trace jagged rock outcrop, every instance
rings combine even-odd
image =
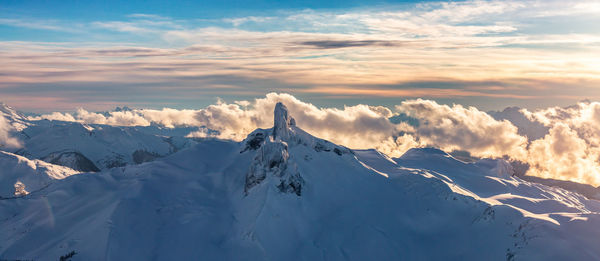
[[[274,139],[289,140],[292,135],[291,133],[290,126],[291,125],[288,119],[288,111],[286,106],[280,102],[276,104],[274,111],[274,125],[272,135]],[[295,120],[294,123],[295,126]]]
[[[62,152],[55,152],[48,155],[42,158],[42,160],[53,164],[68,167],[75,170],[86,172],[97,172],[101,170],[89,159],[82,154],[78,152],[74,151],[64,151]]]
[[[132,155],[133,162],[136,164],[140,164],[145,162],[149,162],[161,157],[162,156],[157,153],[148,151],[141,149],[133,152]]]
[[[288,193],[294,193],[300,197],[304,181],[297,169],[297,165],[290,158],[287,141],[293,140],[294,134],[290,127],[296,125],[292,117],[288,118],[288,112],[286,107],[281,103],[277,103],[274,113],[274,126],[270,136],[264,131],[255,132],[247,137],[246,147],[242,152],[249,149],[257,151],[253,162],[246,177],[245,188],[246,194],[252,188],[271,176],[275,180],[276,186],[281,192]]]
[[[292,161],[290,160],[287,143],[280,140],[273,140],[271,135],[270,139],[263,143],[263,144],[258,151],[246,177],[245,191],[247,194],[250,189],[264,181],[265,179],[270,178],[276,179],[277,188],[282,192],[289,193],[293,193],[300,196],[302,192],[302,186],[304,181],[297,169],[297,165]]]
[[[15,191],[14,194],[15,197],[20,197],[25,196],[30,193],[26,190],[26,187],[22,182],[18,181],[14,184]]]

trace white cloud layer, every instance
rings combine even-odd
[[[270,128],[274,122],[272,112],[277,102],[284,102],[299,126],[314,135],[354,149],[375,148],[393,157],[401,156],[407,150],[414,147],[434,146],[447,151],[459,150],[466,151],[477,157],[504,157],[528,163],[530,167],[527,174],[541,177],[575,181],[600,186],[600,102],[583,102],[568,108],[555,107],[532,112],[522,109],[519,116],[512,112],[501,120],[496,120],[489,114],[474,107],[440,105],[434,101],[419,99],[402,101],[393,111],[386,107],[362,105],[346,106],[342,109],[334,108],[320,108],[300,100],[289,94],[270,93],[252,101],[218,102],[205,108],[197,110],[180,110],[165,108],[161,110],[140,109],[97,113],[80,109],[75,113],[55,113],[29,118],[33,120],[45,119],[126,126],[145,126],[156,124],[168,127],[183,126],[203,126],[218,133],[208,132],[204,129],[189,134],[194,137],[213,137],[240,141],[257,128]],[[548,127],[536,129],[546,133],[535,133],[536,139],[529,139],[520,133],[518,128],[536,123]],[[400,113],[417,120],[418,124],[410,124],[404,121],[394,123],[388,119]]]
[[[468,151],[477,156],[488,157],[507,155],[514,159],[525,159],[527,139],[517,134],[517,128],[508,121],[497,121],[488,114],[473,107],[466,108],[460,105],[447,106],[438,104],[434,101],[418,99],[406,101],[396,107],[398,111],[402,112],[419,120],[419,125],[416,129],[416,134],[423,143],[441,148],[446,151],[461,150]]]
[[[14,129],[12,125],[8,122],[4,116],[0,115],[0,148],[4,147],[13,148],[17,148],[22,146],[19,140],[11,135],[11,132],[15,130]]]
[[[532,166],[527,174],[541,177],[568,180],[600,186],[600,102],[581,102],[576,105],[564,108],[554,107],[531,112],[526,110],[521,111],[533,122],[538,122],[550,128],[548,133],[542,138],[534,141],[530,144],[528,162]]]

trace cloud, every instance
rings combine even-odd
[[[346,106],[342,109],[332,108],[319,108],[309,103],[303,102],[288,94],[268,93],[265,98],[256,99],[251,102],[240,102],[233,104],[221,102],[198,111],[197,118],[198,122],[207,128],[219,131],[218,137],[240,140],[256,128],[270,128],[274,122],[272,112],[277,102],[283,102],[287,106],[290,113],[295,118],[298,125],[310,133],[319,137],[327,139],[340,144],[355,148],[379,148],[389,153],[394,153],[396,149],[394,136],[403,129],[411,129],[407,124],[395,125],[387,119],[393,115],[392,111],[385,107],[364,105]],[[198,136],[203,136],[206,134],[201,132]]]
[[[105,124],[123,126],[147,126],[151,124],[158,124],[168,127],[183,126],[202,126],[218,132],[210,134],[203,130],[190,134],[191,136],[202,137],[212,136],[219,138],[240,141],[257,128],[270,128],[273,123],[273,110],[276,102],[284,102],[300,127],[314,135],[354,148],[377,148],[388,154],[399,156],[411,146],[417,145],[410,135],[399,135],[403,131],[408,131],[413,128],[406,123],[394,124],[387,119],[394,115],[391,110],[385,107],[363,105],[347,106],[342,109],[332,108],[319,108],[312,104],[300,101],[292,95],[286,94],[269,93],[263,98],[256,99],[252,101],[237,101],[233,103],[228,103],[221,101],[198,110],[180,110],[165,108],[161,110],[143,109],[136,109],[129,111],[115,111],[104,113],[97,113],[79,109],[74,113],[54,113],[28,118],[32,120],[46,119],[50,120],[73,121],[91,124]]]
[[[119,32],[132,33],[136,34],[141,33],[150,33],[157,34],[167,30],[183,29],[183,25],[179,24],[177,21],[170,18],[156,15],[146,14],[132,14],[128,16],[129,20],[123,21],[95,21],[90,24],[91,29],[100,28]]]
[[[395,46],[401,46],[402,44],[398,42],[389,41],[373,40],[362,40],[358,41],[354,40],[346,40],[348,41],[340,40],[319,40],[317,41],[308,41],[298,43],[304,45],[311,46],[322,49],[329,49],[346,48],[353,47],[376,46],[384,46],[388,47]]]
[[[461,105],[440,105],[434,101],[418,99],[403,102],[396,107],[398,111],[417,119],[419,123],[415,129],[415,133],[422,143],[440,148],[447,151],[460,150],[468,151],[475,156],[486,157],[500,157],[507,155],[514,159],[526,159],[526,149],[527,141],[525,137],[519,135],[515,126],[508,121],[497,121],[488,114],[473,107],[466,108]]]
[[[176,125],[193,125],[191,124],[186,124],[185,120],[181,120],[181,118],[188,110],[178,111],[174,115],[173,109],[153,110],[146,109],[142,110],[124,111],[115,111],[104,113],[91,112],[79,107],[75,113],[64,113],[56,112],[39,116],[32,116],[27,119],[32,120],[46,120],[69,121],[78,122],[88,124],[101,124],[119,126],[148,126],[152,123],[159,124],[168,127],[173,127]]]
[[[199,19],[180,20],[150,14],[133,14],[122,19],[88,22],[50,21],[22,18],[0,18],[0,23],[14,27],[47,30],[60,39],[78,39],[70,42],[58,43],[48,38],[32,42],[0,41],[0,64],[6,65],[0,73],[0,97],[22,108],[43,111],[86,106],[75,113],[52,113],[39,118],[128,126],[149,124],[207,126],[218,131],[218,137],[239,140],[256,127],[270,127],[272,103],[278,99],[291,104],[300,124],[314,134],[354,148],[375,147],[395,157],[413,146],[438,146],[445,149],[470,150],[474,155],[500,157],[506,154],[530,162],[530,174],[592,183],[600,139],[598,129],[600,112],[596,103],[583,103],[568,108],[554,107],[533,111],[523,110],[521,120],[507,118],[516,128],[501,118],[491,118],[481,109],[496,109],[507,104],[538,107],[570,104],[583,98],[599,99],[600,35],[582,22],[597,21],[598,2],[590,1],[567,2],[563,1],[461,1],[426,3],[369,8],[265,12],[265,16],[252,16],[211,20]],[[270,91],[287,92],[313,99],[321,104],[365,103],[392,106],[406,98],[431,98],[439,101],[476,104],[480,109],[457,106],[448,106],[425,100],[409,100],[392,110],[378,106],[357,105],[342,108],[320,108],[285,94],[270,94],[263,98],[251,100]],[[400,113],[409,113],[423,123],[417,126],[387,123],[388,116]],[[119,112],[95,113],[86,110],[101,110],[124,103],[155,108]],[[169,104],[206,107],[199,110],[156,109]],[[206,97],[225,97],[239,102],[212,104]],[[79,39],[110,39],[102,42],[83,42]],[[560,21],[560,27],[547,21]],[[193,135],[215,135],[200,132]]]
[[[52,35],[70,41],[58,43],[51,38],[27,42],[0,41],[0,64],[6,64],[0,74],[0,92],[5,100],[24,109],[40,109],[41,103],[22,101],[54,98],[64,106],[78,101],[82,107],[92,103],[110,105],[121,102],[134,93],[143,106],[151,105],[160,96],[171,95],[172,103],[184,104],[191,97],[197,98],[218,96],[236,99],[250,99],[269,91],[288,92],[306,97],[342,97],[351,99],[397,97],[448,99],[457,103],[468,97],[478,105],[507,103],[487,103],[493,99],[506,101],[518,105],[547,102],[544,106],[573,103],[583,98],[600,99],[596,87],[599,83],[600,37],[597,32],[575,22],[555,27],[541,20],[530,18],[557,15],[592,21],[594,8],[598,5],[591,2],[568,3],[556,1],[540,3],[530,1],[461,1],[398,5],[352,9],[310,10],[284,10],[245,17],[212,19],[179,19],[147,14],[135,14],[116,19],[85,22],[49,21],[21,18],[0,18],[0,23],[22,25],[25,21],[35,25],[77,29],[81,32],[68,33],[53,31]],[[413,82],[459,82],[454,88],[393,88],[381,86],[405,86]],[[472,85],[492,81],[501,83],[493,89]],[[210,82],[210,78],[220,78],[227,83]],[[56,108],[48,103],[46,110]],[[100,42],[84,42],[87,38]],[[500,109],[495,106],[480,109]]]
[[[239,101],[228,103],[220,101],[201,110],[178,110],[165,108],[161,110],[140,109],[129,111],[118,111],[105,114],[89,112],[80,108],[75,115],[59,113],[44,115],[33,119],[73,120],[85,123],[104,124],[128,126],[158,124],[170,127],[183,125],[194,126],[202,126],[218,132],[212,134],[202,131],[190,135],[202,137],[209,135],[224,139],[241,140],[248,134],[257,128],[270,128],[273,123],[272,111],[277,102],[284,102],[299,125],[313,135],[356,149],[376,148],[391,156],[399,156],[412,147],[419,146],[434,146],[449,150],[467,150],[478,156],[496,156],[509,155],[515,158],[523,158],[527,139],[517,134],[517,128],[507,121],[497,121],[487,114],[472,107],[466,108],[459,105],[449,106],[426,100],[411,100],[403,102],[396,108],[398,112],[404,113],[418,120],[419,124],[415,127],[406,122],[393,123],[388,119],[397,113],[385,107],[364,105],[346,106],[342,109],[334,108],[319,108],[312,104],[301,101],[289,94],[268,93],[264,98],[259,98],[252,101]]]
[[[207,127],[189,134],[190,137],[212,137],[240,141],[257,128],[270,128],[273,123],[273,110],[276,102],[283,102],[300,127],[314,135],[354,149],[375,148],[392,157],[398,157],[410,148],[432,146],[448,151],[468,151],[471,155],[479,157],[508,158],[529,164],[528,175],[580,182],[600,186],[600,102],[582,102],[570,107],[553,107],[532,111],[515,108],[489,114],[476,108],[459,105],[443,105],[431,100],[416,99],[403,101],[392,110],[383,106],[371,106],[362,104],[340,108],[321,108],[284,93],[270,93],[263,97],[252,100],[240,100],[230,103],[220,100],[216,103],[197,110],[181,110],[166,108],[160,110],[142,109],[96,113],[81,109],[72,114],[58,112],[29,118],[33,120],[45,119],[125,126],[145,126],[156,124],[168,127],[187,126]]]
[[[139,33],[150,33],[154,31],[150,29],[142,26],[137,23],[127,22],[113,21],[109,21],[111,22],[94,22],[93,25],[100,28],[112,30],[120,32]]]
[[[11,148],[20,148],[22,145],[20,141],[16,138],[11,135],[11,134],[14,130],[13,126],[9,123],[3,115],[0,115],[0,150],[4,147]]]
[[[531,111],[522,108],[521,112],[533,123],[542,124],[549,129],[548,133],[542,138],[532,141],[530,145],[528,162],[530,166],[527,174],[541,177],[575,181],[600,186],[600,103],[584,101],[568,107],[553,107]]]
[[[15,27],[19,27],[31,29],[44,30],[56,31],[71,32],[82,32],[76,28],[82,25],[78,24],[71,24],[71,26],[66,26],[54,20],[46,20],[24,19],[18,19],[0,18],[0,25],[5,25]]]
[[[225,22],[230,23],[234,26],[239,26],[243,24],[251,22],[258,23],[268,21],[274,19],[274,17],[254,16],[245,16],[247,17],[231,18],[227,18],[222,20]]]
[[[153,123],[165,126],[171,128],[177,126],[201,126],[202,124],[196,119],[197,111],[195,110],[179,110],[167,108],[163,108],[162,110],[152,110],[148,109],[142,110],[134,110],[135,113],[137,113],[147,121]]]
[[[585,101],[569,107],[551,107],[531,111],[527,109],[508,108],[501,112],[493,112],[494,117],[508,120],[517,126],[519,132],[527,136],[529,140],[527,157],[524,161],[530,166],[526,174],[539,177],[573,181],[590,184],[596,186],[600,185],[600,103]]]
[[[596,186],[600,185],[600,149],[579,136],[577,132],[564,123],[558,123],[550,129],[549,133],[543,138],[532,142],[529,151],[529,157],[527,162],[530,166],[527,175],[563,180],[569,180],[589,184]]]
[[[525,114],[527,111],[526,109],[522,109],[518,107],[508,107],[501,111],[492,111],[488,113],[497,120],[508,120],[517,127],[519,135],[526,136],[530,142],[544,137],[549,132],[549,127],[545,126],[537,121],[533,121]]]
[[[30,120],[35,120],[33,121],[44,120],[58,121],[77,122],[83,122],[79,120],[78,120],[72,115],[68,113],[54,112],[52,112],[52,113],[39,116],[31,116],[27,118]]]

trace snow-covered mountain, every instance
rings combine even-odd
[[[184,136],[198,128],[179,128],[175,130],[158,126],[134,127],[113,126],[96,124],[84,124],[76,122],[70,122],[43,120],[30,120],[4,104],[0,104],[0,116],[4,116],[14,128],[14,134],[23,144],[22,148],[11,149],[10,152],[30,158],[40,159],[53,164],[65,166],[77,170],[85,172],[124,166],[130,164],[137,164],[163,157],[195,143],[194,141]]]
[[[79,174],[79,172],[69,168],[55,165],[39,160],[30,160],[24,157],[7,152],[0,151],[0,199],[11,198],[17,196],[23,196],[29,193],[34,192],[43,188],[56,180],[63,179],[71,175]]]
[[[55,260],[75,250],[74,260],[599,260],[600,202],[566,190],[525,181],[512,175],[512,167],[503,160],[484,159],[471,163],[465,163],[440,150],[429,148],[412,149],[399,158],[392,159],[374,150],[352,150],[312,136],[297,126],[283,104],[277,104],[274,114],[274,128],[254,130],[243,142],[206,140],[151,162],[109,169],[93,174],[81,174],[55,180],[29,194],[0,201],[0,259]],[[13,154],[5,154],[12,158],[23,159]]]
[[[26,125],[25,120],[26,122],[26,117],[22,114],[18,112],[14,109],[6,104],[2,102],[0,102],[0,116],[2,116],[6,118],[11,124],[11,125],[17,129],[23,129]]]

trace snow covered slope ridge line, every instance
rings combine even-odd
[[[50,164],[40,160],[30,160],[24,157],[3,151],[0,151],[0,199],[5,198],[9,198],[17,196],[23,196],[41,189],[56,180],[62,179],[75,174],[79,174],[79,172],[66,167]]]
[[[203,140],[188,148],[151,162],[103,170],[94,174],[74,175],[55,181],[27,196],[0,200],[0,259],[54,260],[72,251],[77,252],[72,260],[596,260],[600,259],[600,203],[569,191],[528,182],[512,176],[510,166],[503,160],[486,159],[471,163],[462,162],[440,150],[429,148],[412,149],[400,158],[390,158],[374,150],[352,150],[312,136],[298,127],[284,105],[275,106],[273,128],[255,130],[243,141]],[[13,193],[17,189],[14,178],[9,183]]]

